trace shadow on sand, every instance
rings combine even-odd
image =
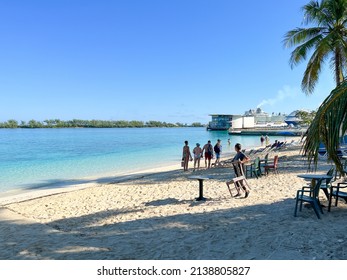
[[[1,220],[0,259],[90,259],[95,260],[114,259],[223,259],[347,259],[347,253],[345,249],[347,236],[345,228],[340,226],[347,218],[347,209],[334,208],[332,212],[324,214],[321,220],[317,219],[312,209],[303,209],[297,218],[293,218],[294,204],[294,199],[287,199],[271,204],[264,204],[207,212],[203,212],[203,203],[195,203],[169,198],[164,200],[155,200],[147,203],[145,207],[160,207],[166,204],[178,204],[182,207],[201,207],[201,213],[189,214],[180,214],[169,216],[158,216],[149,218],[137,219],[136,214],[144,209],[130,209],[123,211],[102,211],[94,214],[73,218],[66,218],[45,224],[35,222],[24,224],[19,223],[16,219]],[[126,212],[134,215],[134,219],[129,221],[114,223],[103,223],[104,218],[113,218]],[[0,208],[0,212],[9,210]]]

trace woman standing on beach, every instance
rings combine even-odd
[[[202,156],[202,150],[199,143],[196,143],[196,147],[193,149],[194,159],[194,172],[196,168],[196,164],[197,164],[197,168],[199,171],[200,165],[200,160]]]
[[[185,146],[183,148],[182,160],[183,162],[184,171],[188,171],[188,166],[189,160],[192,160],[192,155],[191,157],[190,149],[188,145],[188,141],[185,141]]]

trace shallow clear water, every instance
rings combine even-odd
[[[230,152],[234,144],[238,142],[242,143],[244,148],[261,145],[258,136],[231,136],[225,131],[208,131],[204,128],[130,128],[120,129],[0,129],[0,192],[22,188],[45,186],[62,181],[97,176],[124,174],[131,172],[176,163],[179,167],[184,140],[189,140],[191,151],[198,141],[202,146],[210,139],[213,145],[219,137],[222,141],[223,152]],[[231,138],[231,147],[227,143],[227,138]]]

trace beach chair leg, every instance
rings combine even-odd
[[[295,206],[294,217],[297,217],[297,211],[298,203],[298,201],[299,203],[298,198],[296,198],[296,202]]]
[[[228,188],[229,192],[231,196],[232,197],[233,197],[232,192],[228,181],[226,184]]]
[[[299,210],[302,211],[302,208],[303,202],[304,201],[300,200],[300,206]]]
[[[331,209],[332,198],[332,195],[330,195],[329,198],[328,211],[329,213]]]
[[[245,167],[245,177],[248,178],[252,178],[252,174],[253,176],[252,171],[252,167],[250,166],[249,168]]]

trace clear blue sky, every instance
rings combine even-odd
[[[55,0],[0,0],[0,122],[11,118],[19,120],[58,118],[66,120],[75,118],[115,120],[157,120],[173,122],[208,122],[210,113],[227,113],[238,114],[260,105],[266,111],[288,113],[299,108],[316,109],[335,85],[328,64],[313,95],[308,97],[301,91],[300,86],[305,64],[291,70],[288,63],[291,49],[284,49],[282,42],[285,32],[302,24],[301,8],[308,0],[277,1],[273,0],[257,1],[213,0]]]

